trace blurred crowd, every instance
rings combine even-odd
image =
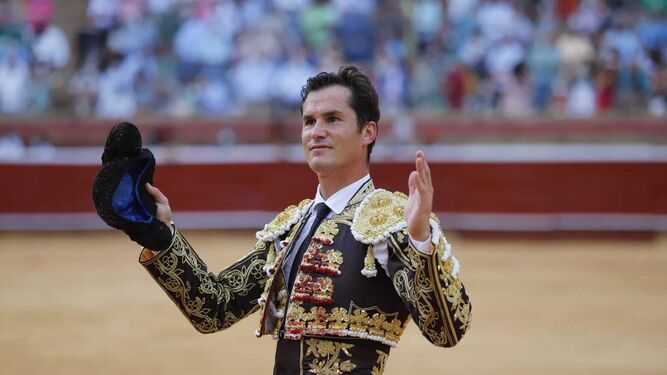
[[[36,116],[62,112],[82,118],[126,118],[148,116],[177,118],[247,116],[283,116],[299,109],[300,89],[308,77],[320,71],[333,71],[346,62],[362,66],[372,77],[380,93],[383,116],[399,116],[403,114],[439,115],[453,113],[515,117],[550,115],[583,118],[606,113],[667,115],[667,0],[523,0],[88,0],[83,28],[69,35],[53,22],[55,7],[80,3],[50,0],[0,0],[0,113],[4,116]]]

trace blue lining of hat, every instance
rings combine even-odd
[[[154,217],[143,203],[141,198],[139,192],[142,187],[142,177],[147,170],[150,164],[148,158],[144,158],[132,164],[123,175],[112,197],[112,205],[114,210],[123,218],[131,221],[148,224],[152,222]]]

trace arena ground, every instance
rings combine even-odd
[[[466,338],[454,349],[432,348],[412,323],[388,361],[386,374],[656,374],[667,374],[666,341],[667,323],[667,234],[652,240],[509,240],[475,239],[449,236],[462,265],[462,276],[473,303],[473,325]],[[271,374],[275,342],[269,338],[256,339],[253,334],[259,316],[254,315],[225,332],[211,335],[197,334],[137,262],[138,250],[119,232],[0,232],[0,374],[179,374]],[[189,232],[185,234],[214,271],[242,256],[254,241],[251,232]]]

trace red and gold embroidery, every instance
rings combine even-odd
[[[341,251],[330,249],[323,252],[321,244],[315,242],[314,247],[312,244],[304,255],[303,260],[299,267],[300,270],[308,272],[314,272],[333,276],[337,276],[341,274],[339,269],[341,264],[343,263],[343,256]],[[312,241],[318,241],[315,237]]]
[[[396,346],[405,326],[394,314],[386,314],[376,309],[368,310],[357,308],[353,304],[350,311],[336,306],[329,311],[323,306],[314,306],[308,312],[299,304],[289,308],[285,329],[285,338],[298,340],[304,335],[330,335],[362,338],[380,342],[392,346]],[[368,316],[371,310],[372,315]]]
[[[290,302],[299,301],[309,301],[318,304],[323,304],[328,305],[334,302],[332,297],[334,290],[333,281],[328,277],[314,277],[307,273],[302,272],[297,277],[297,279],[294,284],[294,287]]]
[[[334,237],[338,234],[339,230],[338,226],[336,222],[332,220],[324,220],[318,227],[314,235],[313,239],[322,244],[329,245],[333,243]]]

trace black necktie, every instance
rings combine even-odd
[[[312,214],[314,214],[315,218],[307,234],[303,239],[303,241],[296,252],[292,249],[291,253],[287,255],[284,271],[287,271],[286,277],[289,281],[287,290],[291,292],[292,286],[294,282],[296,274],[298,273],[298,267],[301,263],[303,256],[311,241],[311,239],[317,228],[330,211],[330,208],[325,203],[321,202],[316,205]]]

